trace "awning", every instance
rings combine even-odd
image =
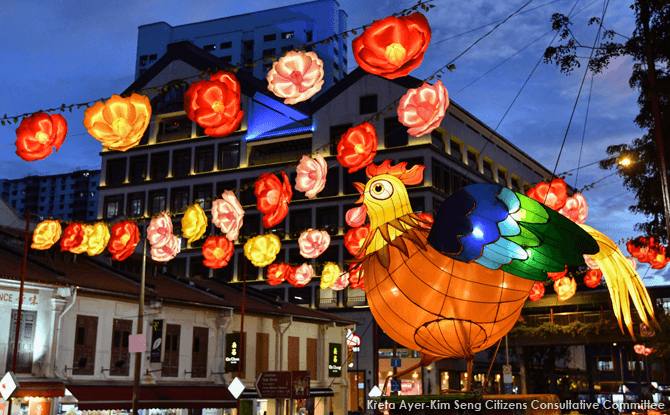
[[[62,381],[39,380],[23,380],[20,378],[18,379],[19,386],[16,390],[13,395],[14,398],[24,397],[61,397],[65,396],[65,385]]]
[[[195,409],[218,408],[235,408],[237,404],[236,400],[224,385],[206,385],[172,384],[170,385],[141,385],[139,399],[139,409],[167,409],[178,408]],[[78,410],[128,410],[132,409],[133,386],[126,384],[100,384],[96,385],[84,384],[66,384],[67,388],[78,401]]]
[[[321,397],[330,397],[334,396],[334,391],[330,388],[320,388],[310,387],[310,398]],[[259,394],[255,388],[245,388],[245,389],[240,396],[240,399],[260,399]]]

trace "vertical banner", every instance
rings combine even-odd
[[[161,363],[162,346],[163,324],[163,320],[153,320],[152,325],[151,351],[150,358],[150,363]]]
[[[311,375],[310,371],[292,371],[292,385],[293,383],[291,399],[305,399],[309,398],[310,394],[310,379]]]
[[[243,358],[242,353],[242,348],[240,342],[240,333],[226,333],[225,366],[225,372],[230,373],[238,373]]]
[[[51,398],[31,398],[29,401],[29,405],[28,414],[31,415],[51,415]]]
[[[328,375],[330,377],[334,377],[336,378],[341,376],[342,360],[342,345],[337,343],[329,343],[329,352]]]

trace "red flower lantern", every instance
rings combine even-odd
[[[79,247],[83,242],[86,236],[86,231],[84,226],[80,223],[72,223],[64,229],[60,240],[61,252],[65,251],[69,251],[74,248]]]
[[[58,114],[51,115],[41,112],[32,115],[22,120],[19,126],[16,130],[17,138],[16,143],[16,154],[25,161],[32,161],[44,159],[52,153],[54,146],[57,152],[65,139],[68,129],[66,121],[64,117]]]
[[[658,249],[658,245],[653,237],[647,238],[641,236],[639,237],[627,242],[627,249],[629,253],[641,263],[649,263],[654,255]]]
[[[565,205],[567,201],[567,185],[562,177],[551,181],[551,183],[541,182],[526,192],[526,196],[527,196],[546,205],[556,211],[560,211]]]
[[[599,269],[590,269],[584,277],[584,282],[587,287],[591,288],[595,288],[600,285],[603,275],[602,271]]]
[[[431,30],[427,20],[423,14],[417,12],[410,15],[397,17],[391,16],[375,22],[360,35],[352,41],[352,47],[355,59],[361,68],[370,73],[390,79],[406,76],[421,64],[424,54],[430,44]]]
[[[234,250],[233,243],[224,236],[213,236],[206,239],[202,247],[203,256],[204,256],[203,264],[208,267],[215,269],[218,269],[228,265]]]
[[[567,266],[566,264],[564,271],[558,272],[547,272],[548,277],[552,279],[553,281],[557,281],[564,277],[567,273]]]
[[[287,280],[291,279],[291,277],[296,270],[288,264],[284,263],[279,263],[277,264],[271,264],[268,268],[268,272],[267,276],[268,280],[268,284],[273,285],[278,285]]]
[[[352,264],[349,269],[349,287],[352,289],[360,289],[365,291],[365,286],[364,279],[363,270],[361,266],[356,264]]]
[[[125,219],[124,221],[118,222],[112,226],[111,235],[108,245],[108,250],[112,255],[112,259],[118,261],[122,261],[129,257],[133,252],[138,243],[140,238],[139,234],[139,230],[136,224]]]
[[[373,125],[369,123],[363,123],[363,124],[350,128],[341,138],[337,146],[337,159],[343,167],[348,168],[348,172],[352,173],[366,167],[373,160],[376,155],[377,149],[377,138],[376,131]]]
[[[288,212],[288,206],[292,197],[292,189],[287,176],[282,170],[283,184],[275,174],[271,173],[262,174],[255,183],[255,195],[257,199],[257,209],[265,215],[262,220],[263,226],[267,229],[273,227],[282,221]]]
[[[350,229],[345,235],[344,239],[344,243],[346,248],[351,255],[357,256],[364,241],[367,237],[369,233],[369,224],[364,226],[358,227]]]
[[[659,246],[655,253],[649,262],[652,269],[663,269],[667,265],[670,260],[666,255],[666,246]]]
[[[539,281],[535,283],[531,289],[529,296],[529,300],[533,302],[534,302],[540,299],[544,296],[545,292],[545,288],[544,283],[543,283]]]
[[[220,71],[210,77],[210,81],[199,81],[192,83],[184,95],[184,109],[187,114],[188,118],[205,128],[204,133],[212,137],[224,137],[236,131],[245,113],[240,109],[241,87],[234,74],[224,71]]]
[[[434,222],[434,220],[433,216],[429,213],[423,212],[425,213],[418,214],[417,216],[426,222],[419,222],[419,225],[423,228],[427,229],[431,229]]]

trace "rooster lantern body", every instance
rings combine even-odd
[[[403,162],[392,167],[388,160],[378,166],[371,164],[365,171],[370,179],[367,184],[355,183],[361,195],[360,199],[370,219],[370,231],[354,262],[362,266],[369,306],[378,324],[391,338],[405,346],[421,352],[423,365],[442,358],[466,358],[470,366],[475,353],[492,345],[508,333],[517,321],[524,303],[535,282],[547,280],[547,272],[563,271],[565,264],[582,264],[584,254],[596,254],[599,250],[597,242],[577,225],[539,202],[500,186],[489,184],[470,185],[456,192],[445,201],[435,215],[431,230],[420,226],[427,223],[412,211],[405,186],[422,182],[424,165],[407,170]]]

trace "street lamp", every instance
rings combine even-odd
[[[625,167],[629,166],[631,163],[631,162],[630,158],[626,157],[625,157],[621,160],[620,160],[619,164]]]

